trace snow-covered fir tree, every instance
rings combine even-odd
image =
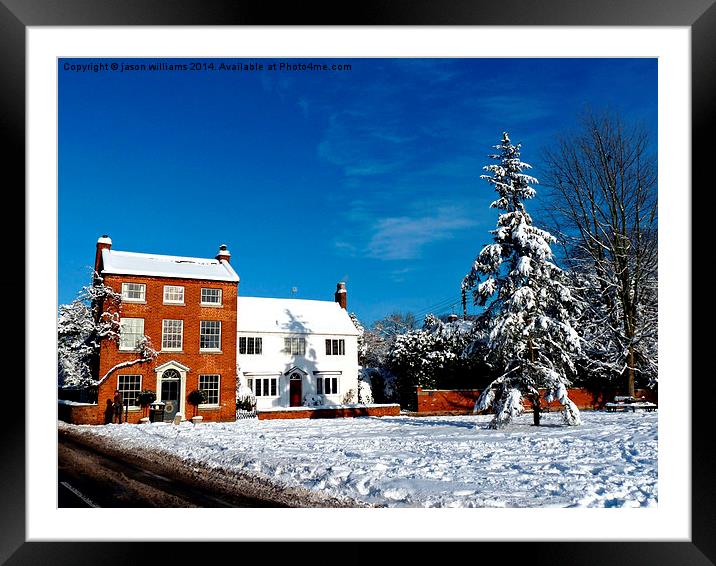
[[[121,295],[108,286],[104,285],[101,278],[96,275],[94,285],[83,287],[77,297],[72,303],[60,306],[58,310],[58,385],[65,388],[70,387],[84,388],[96,385],[116,370],[155,359],[157,354],[147,336],[142,337],[138,342],[135,350],[137,354],[136,359],[122,362],[111,368],[102,376],[97,376],[99,351],[102,340],[118,341],[120,336],[121,318]]]
[[[62,387],[84,387],[94,383],[91,365],[91,360],[96,348],[94,337],[95,333],[95,323],[89,306],[81,300],[74,300],[71,304],[60,305],[58,316],[58,385]]]
[[[61,305],[58,310],[58,385],[62,387],[85,387],[97,384],[94,372],[101,341],[105,339],[117,340],[119,336],[120,320],[119,312],[115,309],[104,311],[103,306],[106,300],[119,304],[122,297],[112,289],[99,282],[95,285],[83,287],[76,299],[69,304]]]
[[[546,389],[548,400],[557,399],[563,406],[565,423],[573,425],[580,424],[579,410],[567,396],[568,375],[574,373],[574,358],[581,348],[579,338],[572,325],[574,304],[562,271],[554,264],[551,245],[557,241],[550,233],[535,226],[523,203],[537,193],[532,185],[538,184],[537,179],[523,172],[531,166],[520,160],[520,145],[513,145],[505,132],[501,143],[495,147],[500,152],[489,156],[497,162],[483,167],[490,174],[480,175],[497,191],[498,197],[490,206],[501,211],[493,235],[493,242],[482,249],[462,282],[463,292],[471,292],[475,303],[485,307],[489,322],[488,344],[490,363],[502,373],[481,393],[474,410],[481,411],[493,407],[495,415],[490,427],[497,428],[508,423],[523,410],[522,401],[524,396],[532,403],[535,426],[540,424],[540,389]]]

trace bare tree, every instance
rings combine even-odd
[[[601,366],[601,371],[624,377],[628,394],[633,395],[636,374],[641,371],[656,376],[657,198],[657,168],[647,132],[643,127],[627,125],[617,115],[605,113],[600,115],[588,114],[584,116],[580,130],[559,140],[545,152],[546,170],[543,181],[551,196],[549,203],[550,214],[563,240],[568,264],[575,274],[576,287],[585,302],[585,327],[589,326],[586,351],[593,350],[592,362]]]

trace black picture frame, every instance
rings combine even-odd
[[[120,1],[102,0],[0,0],[0,124],[5,148],[0,156],[6,191],[14,218],[23,218],[25,175],[25,35],[27,26],[208,25],[544,25],[575,26],[685,26],[691,29],[692,101],[692,186],[711,187],[706,170],[712,147],[713,102],[716,98],[716,7],[713,0],[635,0],[607,3],[582,0],[517,1],[509,3],[457,0],[448,4],[425,0],[410,2],[364,0],[358,3],[325,5],[298,3],[276,6],[272,3],[240,2],[228,0],[128,0]],[[373,542],[347,542],[335,549],[333,543],[321,543],[321,555],[345,562],[388,561],[415,562],[429,559],[488,560],[489,555],[517,556],[529,564],[712,564],[716,562],[716,508],[710,436],[711,425],[708,412],[692,410],[692,534],[690,542],[574,542],[416,543],[397,545]],[[156,543],[25,542],[25,420],[32,417],[23,404],[13,403],[12,418],[3,420],[0,465],[0,562],[11,564],[139,564],[161,552]],[[205,543],[198,545],[186,542],[174,553],[184,563],[196,556],[196,561],[223,559],[248,560],[255,551],[270,552],[273,560],[317,561],[300,543],[271,544],[270,551],[257,548],[257,543]],[[12,279],[4,277],[3,289],[17,298],[19,255],[26,259],[24,239],[19,237],[17,223],[1,222],[3,242],[11,243],[15,264]],[[708,395],[708,374],[694,371],[691,383],[692,403],[696,408],[697,395]],[[4,305],[11,320],[25,320],[20,300]],[[692,322],[692,352],[700,352],[707,333],[698,336]],[[692,220],[692,243],[697,247],[705,240],[697,234],[699,224]],[[19,371],[12,366],[5,378]],[[689,199],[694,193],[680,188]],[[11,363],[19,366],[19,354]],[[692,249],[692,258],[700,257]]]

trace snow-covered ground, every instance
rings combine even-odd
[[[584,411],[582,427],[563,427],[560,413],[544,414],[542,427],[530,427],[532,416],[524,414],[506,429],[498,431],[484,429],[491,416],[397,417],[339,419],[243,420],[233,423],[116,425],[94,426],[71,426],[74,432],[101,436],[130,450],[168,451],[184,459],[203,461],[209,466],[250,472],[286,486],[300,486],[338,497],[347,496],[367,503],[398,507],[630,507],[657,505],[657,413],[609,413]]]

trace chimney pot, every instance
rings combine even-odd
[[[219,251],[215,258],[216,259],[220,261],[220,260],[224,260],[230,263],[230,259],[231,255],[227,248],[227,244],[221,244],[219,247]]]
[[[347,309],[347,295],[346,286],[345,282],[339,282],[337,285],[337,289],[335,293],[335,300],[344,310]]]

